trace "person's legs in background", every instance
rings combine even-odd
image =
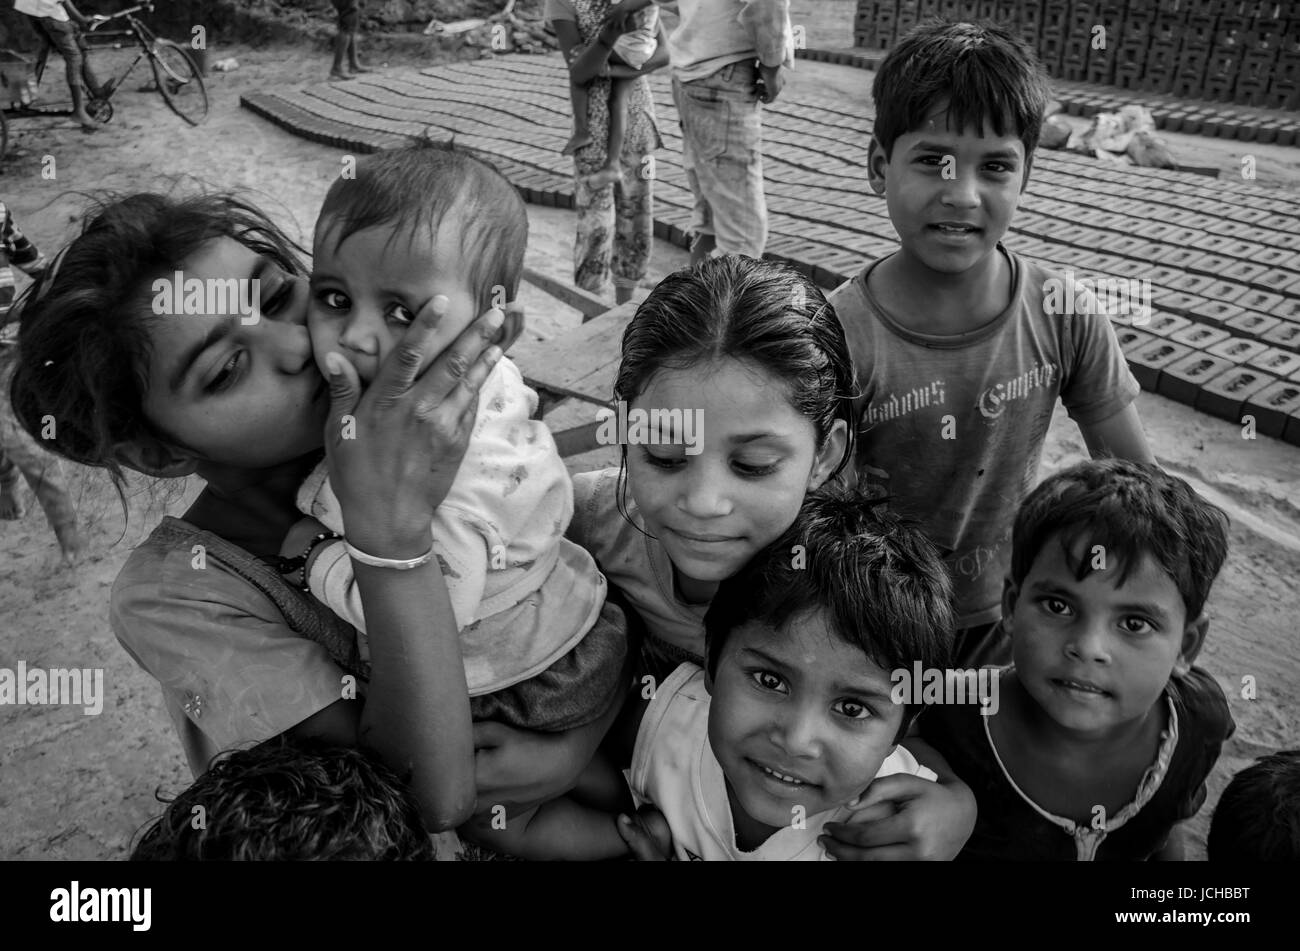
[[[333,46],[333,61],[330,73],[330,79],[349,79],[352,74],[372,71],[361,65],[358,56],[357,47],[360,22],[360,0],[333,0],[333,4],[338,14],[337,31]]]
[[[0,518],[10,520],[20,518],[24,512],[18,494],[17,472],[21,472],[35,495],[58,541],[64,560],[74,564],[85,550],[85,543],[78,525],[75,507],[65,485],[63,469],[59,458],[41,450],[27,433],[19,427],[10,410],[6,397],[0,400]],[[8,374],[0,374],[0,385],[8,388]]]
[[[653,227],[653,176],[649,172],[650,167],[643,155],[625,149],[620,153],[621,181],[614,186],[615,224],[611,267],[614,281],[616,302],[622,304],[631,300],[637,287],[646,276],[654,238]]]
[[[81,85],[83,77],[92,91],[99,93],[101,88],[85,60],[72,22],[62,22],[47,18],[39,18],[37,22],[39,29],[65,62],[66,81],[72,101],[72,116],[81,126],[84,131],[95,132],[98,127],[85,109],[85,95]]]
[[[767,220],[762,172],[761,106],[755,90],[756,70],[750,62],[738,62],[725,67],[711,76],[688,83],[673,80],[674,96],[681,119],[687,177],[696,201],[692,227],[696,237],[692,247],[692,265],[713,254],[739,253],[761,258],[767,237]]]

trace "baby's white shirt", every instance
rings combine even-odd
[[[461,633],[461,646],[471,695],[489,694],[536,675],[574,648],[595,622],[605,599],[605,581],[587,551],[563,537],[574,512],[571,480],[546,424],[530,418],[537,405],[537,394],[526,385],[515,363],[503,356],[480,389],[477,414],[469,445],[446,499],[437,508],[430,530]],[[362,633],[361,647],[366,657],[365,620],[350,558],[343,543],[324,545],[313,562],[308,580],[312,593]],[[297,507],[342,535],[341,509],[329,484],[326,463],[321,463],[298,490]]]

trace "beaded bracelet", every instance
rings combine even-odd
[[[302,582],[295,586],[305,592],[310,592],[306,568],[308,560],[317,546],[326,541],[342,539],[341,535],[332,531],[325,531],[314,536],[307,545],[302,554],[294,557],[277,557],[277,569],[281,575],[291,575],[298,571],[302,571]]]

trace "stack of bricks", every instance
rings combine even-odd
[[[1300,3],[1271,0],[859,0],[854,45],[873,51],[885,51],[922,18],[934,15],[955,19],[990,19],[1017,30],[1036,50],[1050,75],[1059,78],[1227,103],[1300,111]]]

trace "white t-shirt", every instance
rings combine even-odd
[[[594,556],[606,578],[620,589],[645,623],[649,634],[703,658],[705,635],[703,621],[708,605],[683,603],[674,593],[673,566],[664,546],[644,532],[644,524],[629,490],[627,497],[627,509],[631,522],[619,512],[617,502],[618,468],[578,474],[573,477],[574,510],[567,536]]]
[[[724,775],[708,740],[709,697],[702,668],[685,662],[658,688],[641,721],[628,780],[637,806],[650,802],[664,814],[672,833],[675,853],[679,860],[784,861],[830,860],[817,841],[826,822],[852,821],[852,812],[843,806],[808,817],[803,828],[788,827],[778,830],[752,853],[739,850]],[[900,745],[884,761],[875,778],[904,772],[933,781],[938,777]]]
[[[573,514],[572,483],[549,430],[542,421],[530,419],[538,400],[511,359],[500,359],[482,386],[471,440],[447,496],[435,511],[431,532],[461,634],[461,649],[471,696],[492,693],[535,676],[573,649],[596,621],[605,599],[606,585],[589,553],[563,536]],[[343,543],[325,544],[313,563],[308,581],[313,594],[364,634],[366,626],[351,560]],[[336,532],[343,533],[341,511],[323,462],[299,488],[298,507]],[[364,635],[358,640],[364,657],[369,653]]]
[[[59,0],[15,0],[14,11],[39,18],[47,18],[61,22],[68,22],[70,18]]]

